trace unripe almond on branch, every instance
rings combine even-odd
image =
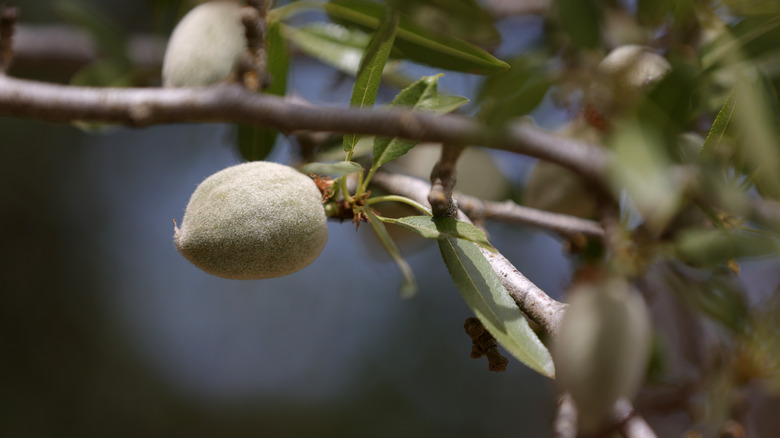
[[[174,241],[177,248],[190,262],[210,274],[231,279],[260,279],[284,276],[304,268],[316,259],[324,247],[328,237],[327,223],[321,193],[312,179],[289,166],[268,162],[250,162],[227,168],[207,178],[196,188],[186,208],[181,226],[175,229]]]
[[[236,66],[247,47],[244,27],[241,22],[241,5],[232,1],[213,1],[199,5],[186,14],[174,29],[167,46],[162,69],[164,87],[202,87],[233,79],[235,75]]]
[[[648,313],[643,298],[624,279],[612,278],[599,283],[581,285],[572,290],[570,304],[563,319],[553,351],[558,379],[563,389],[570,393],[578,409],[579,429],[591,433],[606,420],[615,402],[621,397],[633,397],[643,382],[649,355],[651,330]]]

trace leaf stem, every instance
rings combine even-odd
[[[377,203],[386,202],[401,202],[413,207],[427,215],[430,216],[432,215],[431,211],[426,207],[420,203],[409,198],[403,196],[397,195],[387,195],[385,196],[380,196],[369,198],[366,202],[367,205],[372,205]]]

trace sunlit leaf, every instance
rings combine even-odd
[[[329,163],[325,163],[317,162],[309,163],[302,167],[302,171],[307,174],[340,176],[356,172],[362,171],[363,169],[361,165],[355,162],[347,161],[339,161],[341,162]]]
[[[399,289],[399,293],[404,299],[417,294],[418,288],[411,268],[403,258],[400,252],[387,231],[383,222],[372,212],[370,208],[366,208],[362,210],[366,215],[374,231],[384,248],[395,262],[402,274],[402,282]]]
[[[520,361],[541,374],[552,378],[556,374],[550,353],[531,328],[511,297],[475,243],[459,239],[449,238],[438,240],[443,259],[452,278],[465,301],[486,328],[508,352]]]
[[[271,21],[268,26],[266,34],[267,44],[267,71],[271,77],[271,85],[263,91],[264,93],[281,96],[286,94],[289,65],[289,57],[285,39],[282,36],[282,25],[277,21]],[[276,129],[266,126],[246,124],[237,124],[237,144],[242,157],[248,161],[257,161],[264,160],[272,151],[279,133]]]
[[[483,232],[476,227],[468,223],[453,218],[441,217],[419,216],[409,216],[401,218],[382,218],[384,222],[395,224],[416,233],[425,238],[437,240],[448,238],[458,238],[467,240],[475,243],[491,251],[496,252],[495,248],[491,245]]]
[[[416,62],[450,70],[479,74],[486,74],[506,70],[508,65],[478,47],[459,39],[423,28],[415,24],[406,17],[401,17],[395,46],[402,52],[404,57]],[[378,3],[364,0],[332,0],[326,4],[325,9],[331,19],[337,22],[367,29],[378,29],[384,6]]]
[[[384,15],[379,28],[372,37],[364,54],[359,67],[350,102],[352,106],[361,107],[373,107],[381,80],[382,73],[393,45],[398,26],[398,14],[389,8]],[[344,135],[343,144],[344,152],[352,152],[359,139],[360,135],[349,133]]]

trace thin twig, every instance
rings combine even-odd
[[[283,132],[306,130],[365,134],[441,143],[478,145],[511,151],[554,162],[579,173],[590,180],[602,183],[610,157],[607,150],[596,145],[559,136],[527,124],[519,125],[502,132],[490,129],[467,117],[456,115],[438,115],[417,111],[388,109],[384,110],[307,106],[288,102],[280,97],[250,92],[242,87],[230,84],[200,89],[104,88],[66,86],[6,77],[0,79],[0,115],[31,118],[52,122],[87,121],[120,124],[138,127],[175,122],[230,122],[253,123],[272,126]]]
[[[488,219],[500,222],[531,226],[557,233],[565,237],[580,235],[590,237],[603,238],[604,231],[601,225],[597,222],[572,216],[544,211],[519,205],[512,201],[497,202],[493,201],[486,201],[476,197],[454,192],[453,196],[457,202],[459,208],[470,218]],[[387,181],[387,183],[399,186],[407,184],[412,188],[418,187],[417,182],[427,183],[416,178],[395,174],[390,174],[379,172],[379,178],[389,178],[399,180],[395,183]]]
[[[459,208],[465,212],[469,217],[489,219],[501,222],[532,226],[552,231],[566,237],[581,235],[589,237],[603,238],[604,231],[601,225],[597,222],[568,215],[549,212],[519,205],[512,201],[497,202],[493,201],[486,201],[472,196],[455,193],[454,197],[457,201]]]
[[[501,372],[505,371],[508,364],[508,359],[502,355],[499,350],[497,341],[493,335],[487,330],[479,319],[474,317],[466,318],[464,326],[466,332],[472,340],[472,348],[471,357],[477,359],[486,356],[488,360],[489,370],[496,372]]]
[[[454,187],[456,183],[456,173],[457,161],[465,148],[464,146],[458,144],[447,147],[445,144],[441,149],[441,153],[440,158],[434,166],[432,170],[430,178],[431,182],[428,198],[434,216],[449,217],[457,218],[458,214],[458,207],[452,196]]]

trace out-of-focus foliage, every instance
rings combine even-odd
[[[608,157],[606,174],[590,180],[553,163],[541,162],[527,175],[502,162],[503,175],[481,179],[502,186],[511,178],[526,190],[518,196],[527,206],[600,220],[609,234],[605,240],[569,238],[564,247],[572,253],[575,289],[585,287],[593,300],[579,316],[596,335],[587,341],[599,347],[582,353],[582,360],[592,359],[594,382],[627,373],[633,386],[647,363],[632,363],[626,341],[618,357],[609,356],[609,336],[629,335],[635,321],[624,312],[599,313],[627,303],[625,290],[640,289],[657,322],[655,353],[651,357],[651,384],[677,389],[675,409],[690,414],[690,428],[712,436],[729,420],[739,421],[742,393],[780,394],[780,326],[777,275],[752,272],[744,267],[777,262],[780,251],[780,219],[770,213],[780,199],[780,2],[756,0],[695,1],[691,0],[562,0],[542,2],[526,17],[503,17],[496,13],[500,1],[454,0],[333,0],[314,2],[281,2],[271,12],[267,38],[272,86],[263,92],[283,96],[297,91],[285,81],[299,54],[315,58],[353,81],[351,105],[370,108],[382,97],[396,96],[389,106],[426,111],[431,115],[457,110],[484,123],[485,130],[499,136],[519,123],[537,123],[603,150]],[[303,171],[337,176],[336,197],[352,206],[358,222],[367,220],[400,271],[401,296],[412,296],[418,288],[412,265],[405,261],[388,228],[399,226],[438,241],[443,261],[465,301],[495,337],[515,357],[543,375],[552,376],[555,368],[546,347],[527,323],[474,242],[492,248],[486,236],[461,222],[416,216],[380,217],[371,207],[368,182],[378,168],[418,156],[417,141],[368,137],[347,133],[343,139],[330,136],[331,148],[324,141],[305,154],[313,160]],[[89,33],[100,55],[73,75],[71,84],[98,86],[154,85],[153,73],[138,70],[131,61],[125,23],[119,24],[103,4],[62,1],[57,10],[64,19]],[[268,127],[241,125],[236,141],[244,159],[264,159],[279,135]],[[199,0],[161,0],[151,3],[157,13],[154,29],[164,34]],[[408,74],[413,63],[469,78],[457,93],[475,97],[472,102],[448,92],[436,73]],[[653,55],[655,69],[609,69],[609,58],[623,48],[634,54],[627,64],[636,68],[643,55]],[[584,407],[593,401],[601,416],[615,397],[635,393],[621,388],[604,399],[595,391],[584,391],[577,401]],[[517,23],[536,25],[539,31],[530,38]],[[349,193],[346,175],[358,179],[357,193]],[[623,294],[609,304],[616,283]],[[516,249],[518,242],[492,242]]]
[[[504,70],[509,66],[480,48],[452,35],[437,32],[414,22],[405,15],[401,15],[398,27],[397,39],[395,46],[402,56],[411,60],[440,68],[471,73],[486,74]],[[384,10],[381,4],[364,0],[331,0],[325,5],[325,9],[331,19],[340,24],[359,27],[366,30],[377,30]]]

